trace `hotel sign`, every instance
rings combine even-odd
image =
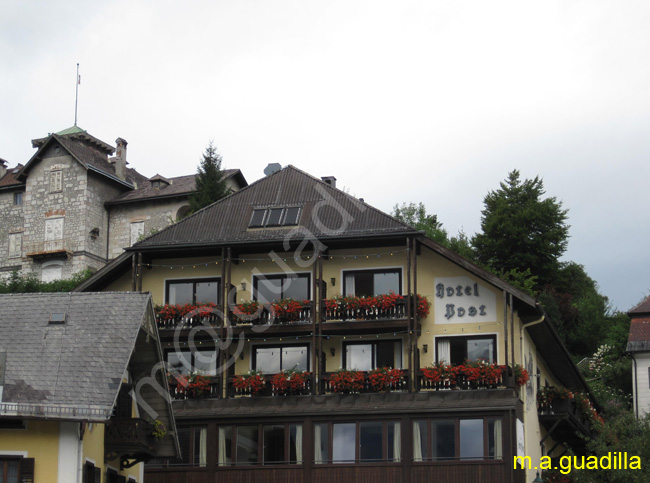
[[[452,323],[496,322],[496,295],[484,286],[464,276],[460,277],[447,277],[435,278],[435,292],[434,305],[435,323],[447,324]]]

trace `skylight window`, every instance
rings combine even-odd
[[[67,314],[65,313],[58,312],[54,312],[50,314],[49,322],[50,325],[58,325],[65,324],[67,316]]]
[[[262,208],[254,209],[252,215],[251,220],[249,224],[249,228],[275,227],[286,226],[294,226],[298,224],[300,212],[300,207],[275,207],[273,208]]]

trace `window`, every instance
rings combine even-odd
[[[83,472],[83,483],[101,483],[101,468],[95,466],[92,462],[86,461],[84,465]]]
[[[393,421],[364,421],[360,422],[332,423],[314,423],[314,462],[318,464],[331,463],[340,464],[390,462],[401,462],[401,438],[400,423]]]
[[[279,424],[224,426],[219,427],[218,442],[218,466],[242,465],[303,464],[303,458],[302,451],[303,447],[302,424]]]
[[[62,262],[48,262],[43,264],[41,271],[41,282],[49,282],[62,279],[63,266]]]
[[[430,461],[503,459],[503,447],[502,418],[455,418],[451,419],[413,420],[413,456],[415,462]]]
[[[144,222],[142,221],[140,222],[132,222],[130,225],[130,245],[137,243],[144,234]]]
[[[10,233],[8,236],[8,240],[9,244],[8,249],[8,258],[20,258],[22,255],[22,233]]]
[[[166,283],[166,303],[171,304],[193,304],[195,305],[207,303],[211,303],[218,304],[220,300],[220,278],[207,278],[205,279],[167,280]]]
[[[171,372],[187,375],[191,372],[199,371],[204,374],[209,375],[216,375],[217,371],[218,349],[213,348],[211,349],[205,349],[190,351],[172,351],[167,353],[167,357],[168,369],[171,369]]]
[[[370,297],[382,294],[393,292],[397,294],[401,294],[401,269],[383,269],[380,270],[345,271],[343,274],[343,290],[346,296],[359,296]]]
[[[196,427],[177,427],[177,433],[181,452],[180,458],[169,460],[169,466],[207,466],[207,427],[201,426]]]
[[[293,369],[300,371],[304,371],[309,370],[309,349],[307,345],[291,345],[289,346],[258,346],[254,348],[253,363],[255,370],[261,371],[267,374],[275,374],[284,370]]]
[[[251,218],[248,228],[276,227],[281,226],[294,226],[298,224],[300,212],[300,207],[276,207],[272,208],[262,208],[254,209]]]
[[[57,218],[49,218],[45,220],[44,251],[53,251],[62,249],[62,245],[61,240],[63,239],[64,223],[64,217],[59,217]]]
[[[253,298],[264,303],[269,303],[281,299],[290,298],[298,300],[306,300],[310,299],[310,274],[293,274],[286,274],[253,276]]]
[[[436,348],[437,349],[436,360],[440,362],[444,361],[453,365],[458,365],[462,364],[467,360],[471,361],[480,359],[490,362],[496,362],[497,358],[496,351],[496,336],[458,336],[454,337],[440,337],[436,339],[437,343]]]
[[[58,192],[62,192],[62,176],[63,172],[60,170],[50,171],[50,193]]]
[[[33,483],[34,479],[34,458],[25,458],[18,456],[14,457],[10,456],[0,456],[0,483]]]
[[[16,205],[22,205],[23,203],[23,197],[24,193],[22,192],[15,192],[13,196],[13,204]]]
[[[402,368],[402,346],[401,341],[378,341],[376,342],[362,342],[344,343],[343,347],[345,359],[344,364],[344,368],[366,371],[384,367]]]

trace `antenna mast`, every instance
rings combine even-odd
[[[78,94],[78,86],[80,85],[79,64],[78,62],[77,65],[77,70],[76,83],[75,104],[75,113],[74,126],[77,126],[77,114]]]

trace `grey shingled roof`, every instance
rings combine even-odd
[[[167,179],[157,175],[146,181],[138,181],[137,189],[123,193],[114,199],[108,202],[107,205],[119,204],[150,199],[163,198],[179,196],[186,196],[195,191],[196,187],[195,179],[197,174],[189,175],[171,178]],[[165,181],[170,184],[159,189],[156,189],[151,186],[151,181],[157,178]],[[238,174],[242,177],[240,169],[228,169],[224,171],[224,179],[227,179]]]
[[[254,208],[301,206],[299,226],[320,239],[347,237],[366,237],[386,235],[402,235],[418,233],[415,229],[369,205],[292,166],[288,166],[255,182],[235,193],[218,201],[189,217],[134,245],[136,249],[163,247],[220,245],[276,241],[284,240],[288,233],[296,226],[262,229],[249,229],[249,222]],[[340,213],[345,213],[345,220]]]
[[[18,415],[31,412],[25,408],[40,406],[48,417],[65,417],[65,413],[57,413],[63,408],[87,408],[87,414],[80,410],[76,414],[92,419],[108,419],[123,377],[129,362],[150,298],[150,294],[117,292],[90,293],[0,294],[0,352],[6,353],[6,364],[0,413],[10,414],[15,408],[10,403],[18,403]],[[65,325],[48,325],[50,313],[61,312],[68,314]]]

